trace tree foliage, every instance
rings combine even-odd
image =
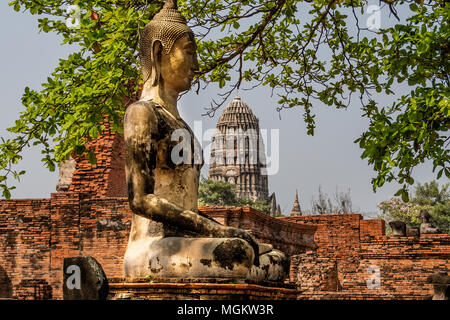
[[[388,221],[399,220],[404,222],[413,227],[420,227],[420,211],[423,209],[428,210],[437,225],[443,232],[450,233],[450,182],[441,186],[434,180],[429,183],[419,184],[416,187],[413,197],[409,203],[405,203],[401,199],[394,197],[387,201],[382,202],[377,206],[382,210],[383,214],[380,216]]]
[[[237,197],[235,191],[235,185],[231,184],[227,182],[219,181],[214,181],[210,179],[202,179],[199,185],[198,205],[206,205],[235,206],[249,206],[263,213],[270,214],[270,206],[267,201],[254,201],[247,199]]]
[[[378,174],[372,181],[374,191],[388,181],[397,180],[403,187],[397,194],[408,200],[407,185],[413,184],[412,169],[420,163],[431,159],[438,178],[444,174],[450,178],[448,140],[445,134],[450,126],[449,89],[449,2],[445,0],[429,1],[381,0],[396,17],[398,7],[408,12],[406,21],[398,21],[397,25],[374,32],[361,25],[361,18],[368,4],[367,0],[244,0],[179,0],[178,4],[197,36],[200,67],[194,88],[198,90],[211,83],[217,83],[221,89],[222,101],[212,103],[207,113],[213,114],[237,87],[268,86],[279,98],[279,110],[295,107],[302,111],[308,134],[313,135],[315,128],[314,103],[345,109],[355,96],[359,99],[370,126],[357,141],[363,151],[362,155]],[[75,44],[80,49],[62,60],[38,92],[26,87],[22,100],[25,109],[10,130],[15,136],[10,139],[2,139],[0,147],[0,185],[4,197],[9,198],[12,187],[7,182],[8,174],[18,179],[24,172],[16,172],[13,167],[21,158],[22,150],[32,144],[42,146],[42,161],[50,170],[72,154],[88,156],[95,163],[95,155],[86,148],[86,142],[97,137],[104,128],[101,123],[105,115],[115,131],[121,131],[124,108],[138,97],[140,82],[138,52],[139,32],[159,9],[164,1],[155,0],[76,0],[72,3],[64,0],[14,0],[9,3],[16,11],[25,10],[40,16],[37,27],[43,32],[53,32],[62,36],[64,44]],[[397,82],[407,82],[412,91],[403,97],[392,96],[392,106],[380,105],[373,98],[373,92],[392,94]],[[68,4],[76,4],[81,8],[80,28],[69,28],[65,21],[70,17],[66,10]]]
[[[200,205],[213,205],[232,206],[236,204],[237,200],[235,192],[234,185],[227,182],[219,181],[214,181],[210,179],[201,179],[199,186],[198,203]]]

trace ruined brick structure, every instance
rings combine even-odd
[[[423,299],[432,294],[432,287],[425,281],[427,276],[439,271],[450,272],[450,234],[429,234],[413,237],[398,237],[385,235],[385,224],[383,220],[364,220],[360,214],[347,214],[345,215],[321,215],[278,218],[285,221],[317,225],[314,241],[317,245],[317,250],[304,253],[291,257],[291,264],[290,281],[298,283],[302,293],[298,298],[311,299]]]
[[[123,137],[108,131],[92,144],[98,159],[96,166],[78,158],[68,191],[52,193],[49,199],[0,200],[0,298],[35,299],[62,299],[62,268],[64,258],[79,255],[92,256],[101,264],[109,278],[122,277],[122,261],[128,239],[131,214],[127,200],[123,164]],[[223,224],[246,229],[261,241],[269,243],[291,255],[291,270],[290,281],[297,284],[299,288],[297,299],[400,299],[423,298],[432,293],[432,285],[424,283],[427,276],[438,271],[449,271],[450,245],[450,236],[440,234],[417,237],[393,237],[384,235],[384,220],[364,220],[359,214],[335,215],[299,216],[275,218],[249,208],[223,208],[201,207],[199,209]],[[367,280],[372,276],[366,272],[372,266],[378,267],[381,276],[380,289],[368,289]],[[257,296],[253,290],[250,295]]]
[[[121,266],[129,232],[131,214],[126,198],[123,150],[123,138],[117,134],[112,134],[108,128],[103,136],[91,144],[97,156],[97,164],[92,165],[85,159],[77,159],[69,191],[53,193],[49,199],[0,200],[0,246],[2,254],[0,258],[0,298],[14,297],[21,299],[62,299],[62,269],[64,257],[87,255],[95,257],[108,272],[108,277],[118,277],[122,275]]]
[[[273,244],[274,247],[284,252],[290,256],[302,253],[308,250],[313,250],[318,247],[314,241],[314,235],[316,231],[316,226],[311,224],[302,224],[292,223],[274,218],[249,207],[233,207],[229,208],[213,207],[199,207],[199,210],[213,218],[224,225],[240,228],[248,231],[259,240],[265,243]]]

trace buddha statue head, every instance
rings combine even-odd
[[[154,87],[160,84],[161,79],[167,84],[172,86],[172,89],[179,92],[189,89],[195,71],[198,67],[195,41],[193,32],[187,25],[186,19],[183,16],[177,9],[176,0],[167,0],[163,7],[144,28],[141,34],[140,43],[140,55],[142,72],[144,83],[144,87],[149,85]]]

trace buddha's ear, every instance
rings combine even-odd
[[[154,86],[158,85],[158,84],[160,77],[161,63],[162,45],[160,41],[154,41],[151,52],[152,56],[152,62],[151,79],[151,85]]]

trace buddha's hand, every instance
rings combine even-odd
[[[259,266],[259,246],[255,238],[249,233],[241,229],[230,227],[223,227],[224,229],[225,237],[235,238],[239,238],[245,241],[250,244],[254,251],[254,264],[255,266]]]

